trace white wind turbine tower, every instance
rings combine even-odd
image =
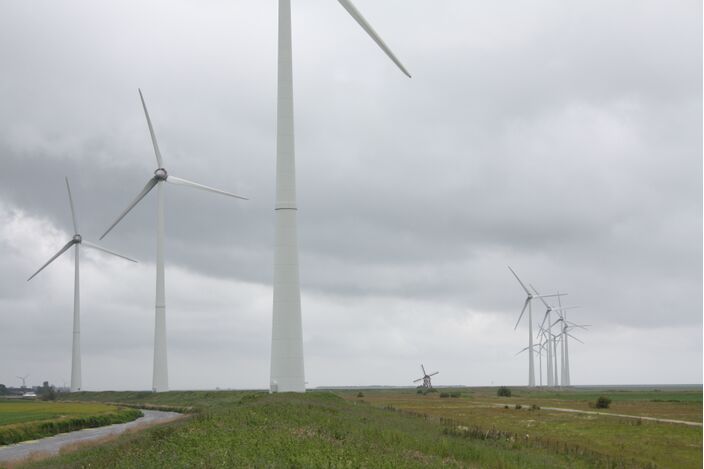
[[[581,340],[569,333],[570,330],[574,328],[580,328],[585,330],[589,325],[579,325],[567,320],[567,313],[566,309],[562,309],[560,301],[558,297],[559,306],[561,310],[559,314],[559,318],[555,321],[555,324],[560,323],[562,340],[561,347],[562,356],[561,371],[562,380],[561,382],[562,386],[571,386],[569,359],[569,353],[568,336],[579,342],[583,343]]]
[[[149,179],[143,189],[102,235],[100,239],[104,238],[150,191],[156,187],[157,191],[157,233],[155,321],[155,329],[153,375],[153,392],[159,392],[168,391],[168,373],[165,310],[164,242],[164,197],[162,183],[167,182],[207,191],[235,198],[246,200],[246,198],[235,194],[193,182],[170,175],[164,167],[162,158],[152,124],[141,90],[138,91],[147,122],[158,166],[154,172],[154,176]]]
[[[529,362],[529,387],[535,387],[534,362],[533,333],[532,304],[532,299],[540,297],[553,297],[559,295],[539,295],[531,293],[515,272],[510,266],[507,266],[513,275],[519,283],[527,295],[524,305],[514,328],[516,330],[525,312],[528,307],[529,345],[524,350],[528,350]]]
[[[66,178],[66,184],[74,231],[73,237],[51,258],[37,271],[26,281],[29,281],[56,259],[72,247],[75,247],[74,288],[73,340],[72,345],[71,385],[70,388],[71,392],[80,391],[82,386],[81,365],[80,338],[80,298],[79,247],[82,246],[98,250],[136,263],[136,261],[87,241],[79,233],[78,224],[73,202],[68,178]]]
[[[291,0],[279,0],[278,23],[278,68],[276,162],[275,240],[270,385],[270,392],[305,392],[305,387],[298,254],[294,132],[292,57],[291,32]],[[337,0],[406,76],[411,76],[380,37],[349,0]]]
[[[551,330],[553,323],[552,324],[551,313],[554,311],[558,313],[565,311],[565,310],[580,307],[578,306],[569,306],[557,308],[554,308],[546,302],[544,298],[540,295],[535,287],[531,284],[531,288],[546,307],[546,311],[542,322],[540,326],[541,334],[546,334],[548,342],[547,365],[547,386],[557,386],[558,384],[557,359],[555,337]],[[559,293],[558,299],[563,295],[567,295],[564,293]],[[547,329],[544,328],[545,322],[547,321],[548,325]]]

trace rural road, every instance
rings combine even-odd
[[[563,408],[545,407],[541,407],[542,410],[548,410],[562,412],[596,415],[629,418],[666,423],[681,424],[691,426],[703,426],[703,422],[695,422],[671,419],[658,418],[652,417],[631,415],[592,411]],[[505,404],[493,404],[497,406],[505,407]],[[529,405],[523,405],[523,407],[529,408]]]
[[[29,441],[0,447],[0,465],[14,461],[20,461],[37,454],[49,456],[58,454],[61,449],[67,445],[78,444],[120,434],[127,430],[169,421],[176,419],[183,415],[179,413],[149,410],[142,410],[143,416],[133,421],[121,424],[115,424],[102,427],[90,428],[56,435],[38,440]]]

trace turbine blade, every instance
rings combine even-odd
[[[103,239],[134,207],[145,197],[147,193],[153,189],[158,183],[158,180],[154,177],[149,180],[141,191],[130,204],[117,218],[112,224],[99,239]]]
[[[151,120],[142,94],[141,89],[138,89],[140,98],[148,125],[158,165],[159,169],[163,167],[163,163],[162,159],[155,134]]]
[[[550,310],[548,309],[545,314],[544,317],[544,318],[540,326],[541,331],[545,330],[544,327],[545,321],[547,320],[548,316],[548,314]]]
[[[541,295],[533,295],[533,297],[537,298],[541,298],[558,297],[558,301],[561,296],[565,296],[569,294],[566,293],[555,293],[557,294]]]
[[[433,373],[427,376],[431,377],[436,375],[439,374],[439,371],[437,371]]]
[[[179,178],[169,175],[165,181],[178,185],[182,185],[191,187],[232,197],[244,200],[249,200],[248,198],[218,189],[207,186],[183,179]]]
[[[414,383],[417,382],[421,381],[423,378],[418,378],[420,379],[417,379],[413,381]]]
[[[521,312],[514,328],[514,330],[516,330],[528,305],[530,301],[530,298],[526,298],[525,303],[524,301],[524,306]]]
[[[528,296],[529,296],[533,295],[531,293],[525,285],[520,279],[515,272],[511,267],[507,265],[507,266],[511,272],[517,280]]]
[[[72,218],[74,229],[74,234],[78,234],[79,232],[78,224],[71,192],[68,178],[66,176],[65,179],[68,195]]]
[[[73,239],[67,243],[52,257],[37,271],[31,276],[26,280],[29,281],[33,278],[46,267],[62,254],[66,251],[74,244],[76,243]]]
[[[550,307],[543,297],[539,293],[531,283],[530,286],[535,293],[536,295],[546,307],[546,308],[550,308]]]
[[[405,75],[411,78],[410,74],[399,60],[363,16],[352,3],[350,0],[338,0],[338,1],[356,21],[369,35],[384,52],[397,66]]]
[[[427,376],[427,374],[424,368],[423,364],[421,364],[422,371],[424,376]]]
[[[551,327],[555,326],[557,324],[562,321],[562,318],[558,318],[557,320],[553,322],[550,326]]]
[[[83,240],[81,244],[85,245],[85,246],[119,257],[129,261],[137,263],[137,261],[126,256],[122,255],[110,250],[97,245],[88,241],[84,240]]]
[[[581,340],[577,338],[571,334],[567,333],[567,335],[575,340],[576,340],[581,343],[583,344],[585,343]]]

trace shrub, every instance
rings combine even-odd
[[[522,405],[520,404],[516,404],[515,407],[516,410],[518,410],[522,409]]]
[[[417,387],[417,394],[423,394],[423,389],[419,387],[418,389]]]
[[[610,405],[612,401],[610,398],[604,396],[600,396],[597,400],[595,406],[597,408],[604,409],[609,408]]]
[[[453,398],[457,398],[461,397],[461,393],[459,392],[452,392],[451,394],[450,392],[450,397]]]
[[[449,398],[450,396],[450,394],[446,392],[441,392],[440,394],[440,398]]]
[[[364,396],[363,392],[359,391],[361,392],[358,392],[357,397],[358,398],[363,398]]]
[[[502,386],[498,388],[497,392],[497,396],[502,397],[511,397],[512,394],[510,388],[509,388],[505,386]]]
[[[538,405],[534,404],[531,405],[529,410],[535,411],[536,410],[540,410],[540,407]]]

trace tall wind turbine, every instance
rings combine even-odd
[[[71,392],[80,391],[82,386],[81,365],[80,338],[80,290],[79,257],[79,247],[82,246],[98,250],[136,263],[136,261],[85,240],[79,233],[78,223],[73,202],[68,178],[66,178],[66,185],[74,230],[74,235],[61,249],[26,281],[29,281],[61,255],[72,247],[75,247],[74,288],[74,304],[73,327],[72,355],[71,378],[71,384],[70,388]]]
[[[547,309],[540,325],[540,330],[541,334],[547,334],[548,345],[547,362],[547,386],[558,386],[557,360],[555,336],[552,332],[552,324],[551,313],[556,312],[558,313],[566,310],[579,307],[578,305],[555,308],[548,304],[545,300],[539,293],[535,287],[531,284],[531,288]],[[558,299],[563,295],[566,293],[558,293]],[[548,328],[543,328],[547,320]]]
[[[271,392],[305,392],[305,387],[298,254],[294,132],[292,57],[291,32],[291,0],[279,0],[278,23],[278,68],[276,162],[275,240],[270,385]],[[409,73],[367,21],[349,0],[338,0],[343,7],[371,37],[404,74],[410,77]]]
[[[155,323],[154,357],[153,366],[153,392],[159,392],[168,391],[168,377],[165,306],[164,245],[164,196],[162,183],[166,182],[203,190],[239,199],[247,200],[246,198],[238,195],[170,175],[164,167],[162,158],[152,124],[141,90],[139,90],[140,98],[149,129],[158,167],[154,172],[154,176],[149,179],[143,189],[102,235],[100,239],[104,238],[150,191],[156,187],[157,191],[157,233],[156,276]]]
[[[560,329],[562,337],[561,350],[563,359],[561,365],[562,386],[570,386],[571,384],[569,358],[569,342],[568,338],[570,337],[583,344],[581,340],[569,333],[570,330],[576,328],[586,329],[589,325],[580,325],[572,322],[567,319],[567,310],[562,308],[560,300],[558,297],[558,306],[562,309],[559,314],[559,317],[554,324],[561,323]]]
[[[529,362],[529,387],[535,387],[534,360],[533,333],[532,306],[532,301],[534,298],[553,297],[559,295],[538,295],[531,292],[521,280],[515,272],[510,266],[507,266],[513,275],[519,283],[527,295],[524,305],[514,328],[516,330],[525,312],[528,307],[529,345],[525,350],[528,350]]]

